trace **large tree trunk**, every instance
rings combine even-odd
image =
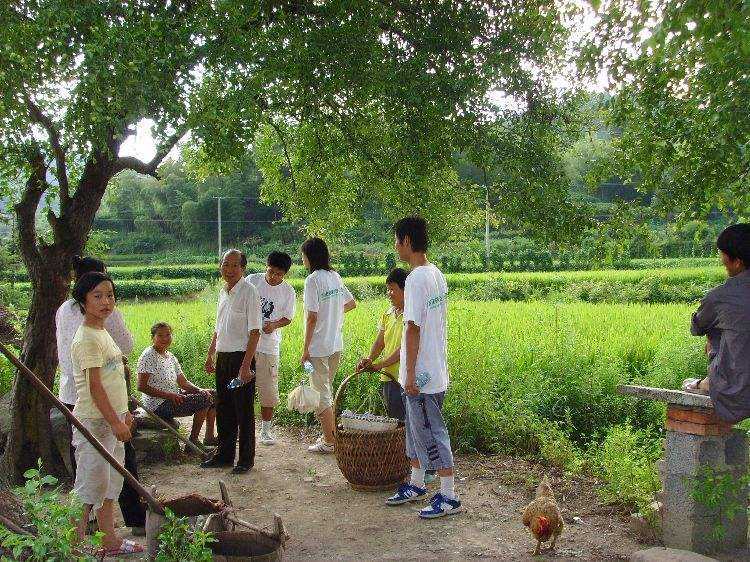
[[[11,405],[13,415],[1,469],[10,482],[18,482],[27,468],[37,465],[37,459],[41,457],[44,472],[61,476],[67,475],[66,468],[54,445],[49,416],[50,404],[42,398],[25,377],[17,375],[13,385]],[[70,275],[61,273],[70,270],[62,264],[70,262],[60,256],[60,252],[45,251],[47,263],[40,271],[30,272],[39,290],[34,291],[26,328],[21,359],[50,389],[53,385],[58,361],[55,328],[55,312],[66,298],[69,289]]]
[[[75,197],[62,199],[59,218],[49,212],[48,218],[54,234],[54,243],[50,245],[37,239],[35,224],[37,207],[46,188],[46,170],[41,154],[32,164],[32,170],[21,201],[16,207],[21,252],[32,282],[33,292],[25,333],[21,360],[51,389],[54,383],[56,368],[58,363],[55,327],[55,313],[67,296],[70,284],[71,259],[74,255],[82,253],[92,222],[112,173],[112,160],[97,154],[86,163]],[[41,458],[45,472],[66,477],[67,472],[62,459],[55,448],[50,425],[50,406],[24,377],[17,374],[13,385],[11,406],[13,413],[11,426],[6,445],[0,464],[0,472],[10,482],[21,482],[24,471],[37,465],[37,459]]]

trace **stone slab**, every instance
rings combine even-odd
[[[646,550],[638,551],[632,554],[629,558],[630,562],[718,562],[717,559],[708,557],[703,555],[683,550],[659,547],[654,547]]]
[[[143,410],[141,408],[137,408],[134,413],[135,420],[138,428],[146,429],[150,429],[162,431],[166,431],[163,425],[152,418]],[[175,429],[179,430],[181,426],[180,422],[177,419],[173,419],[171,423]],[[192,420],[192,417],[188,418]]]
[[[680,406],[713,409],[713,404],[709,396],[685,392],[685,391],[660,388],[631,385],[620,385],[617,389],[619,394],[629,395],[644,399],[659,401]]]
[[[143,429],[139,428],[132,442],[136,452],[136,456],[138,464],[150,464],[172,459],[180,448],[180,442],[171,434],[161,430]]]
[[[64,463],[69,474],[73,474],[70,443],[71,441],[71,429],[66,417],[55,407],[50,410],[50,422],[53,439],[54,444]]]

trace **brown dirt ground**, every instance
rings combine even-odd
[[[602,503],[596,494],[596,480],[581,477],[564,478],[561,473],[523,460],[500,456],[461,455],[456,458],[456,485],[466,512],[446,518],[424,522],[416,516],[417,504],[389,508],[383,503],[389,492],[366,493],[353,491],[342,477],[333,455],[310,455],[305,447],[317,437],[307,429],[277,428],[278,444],[269,447],[258,445],[254,470],[245,475],[236,476],[223,469],[202,470],[193,459],[177,464],[162,464],[141,467],[141,480],[148,485],[156,485],[160,496],[176,497],[193,491],[211,497],[219,497],[218,480],[225,480],[241,519],[270,528],[274,512],[280,514],[291,537],[284,558],[295,561],[350,560],[524,560],[587,561],[627,560],[631,553],[647,547],[628,532],[627,513]],[[550,476],[566,525],[555,552],[535,558],[530,555],[536,543],[521,522],[521,509],[532,499],[535,486],[544,473]]]

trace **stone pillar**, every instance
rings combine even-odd
[[[740,483],[748,470],[748,447],[746,433],[718,421],[712,410],[692,409],[670,405],[667,418],[667,432],[663,470],[663,539],[665,546],[707,554],[746,548],[748,523],[747,511],[748,497],[747,485]],[[736,508],[731,518],[716,508],[694,499],[693,494],[697,484],[707,473],[715,477],[728,476],[731,483],[723,495],[727,502]],[[723,530],[723,536],[717,539],[714,535],[715,527],[720,524]]]
[[[667,406],[665,457],[658,467],[663,484],[661,495],[663,541],[666,547],[703,553],[730,553],[733,560],[750,560],[750,553],[747,549],[748,519],[747,515],[748,487],[744,484],[748,469],[748,453],[747,434],[718,419],[711,400],[708,396],[676,390],[628,385],[618,386],[618,392],[638,398],[665,402]],[[712,492],[720,490],[726,503],[736,508],[731,517],[723,510],[694,499],[694,491],[701,478],[705,478],[706,472],[715,478],[724,477],[723,486],[713,487]],[[721,525],[724,534],[718,539],[712,536],[717,525]]]

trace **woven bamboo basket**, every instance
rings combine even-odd
[[[360,491],[378,491],[390,489],[404,481],[409,471],[409,462],[405,453],[405,428],[401,425],[394,429],[381,432],[358,431],[344,429],[337,423],[335,428],[336,438],[335,453],[338,465],[343,475],[353,489]],[[337,413],[349,382],[361,373],[354,373],[343,380],[337,391],[334,403],[334,412]]]

